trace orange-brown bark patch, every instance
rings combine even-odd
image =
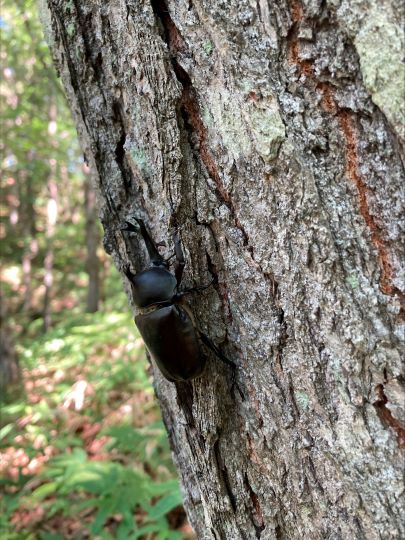
[[[380,288],[383,293],[389,295],[399,294],[403,299],[402,293],[392,284],[393,270],[388,249],[383,239],[382,231],[375,218],[370,212],[367,195],[369,190],[359,171],[358,144],[354,123],[353,115],[349,112],[338,107],[334,97],[332,85],[326,82],[318,82],[316,87],[321,92],[322,98],[320,104],[322,109],[326,112],[337,116],[345,141],[346,167],[346,175],[357,187],[360,212],[370,231],[372,242],[377,250],[381,274]],[[300,58],[300,50],[298,38],[299,27],[304,17],[303,9],[300,0],[291,0],[291,16],[293,23],[289,38],[289,50],[288,57],[290,62],[298,66],[301,75],[315,77],[312,62]]]
[[[405,449],[405,429],[402,423],[397,419],[393,415],[390,409],[385,405],[389,402],[384,392],[384,384],[379,384],[376,388],[378,398],[373,404],[382,423],[383,424],[393,429],[396,434],[399,448]]]
[[[393,272],[387,248],[381,236],[381,231],[369,209],[367,198],[368,188],[361,176],[359,172],[358,155],[357,150],[358,146],[356,134],[353,123],[353,117],[348,111],[340,110],[338,114],[339,122],[345,138],[346,154],[346,174],[349,179],[353,181],[357,188],[358,194],[360,211],[371,233],[372,241],[377,250],[382,271],[381,282],[381,290],[386,294],[392,295],[395,292],[391,282]]]

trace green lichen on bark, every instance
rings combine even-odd
[[[270,161],[276,158],[279,148],[285,137],[285,127],[282,121],[276,104],[272,102],[258,108],[255,103],[252,103],[249,108],[251,127],[255,141],[257,151],[265,161]]]
[[[54,39],[52,31],[52,26],[50,13],[47,4],[46,0],[38,0],[37,3],[38,8],[39,18],[41,22],[44,34],[45,39],[49,47],[52,49],[54,43]]]
[[[224,144],[236,160],[241,155],[246,155],[250,153],[250,141],[246,131],[241,113],[241,105],[236,96],[231,94],[223,88],[219,89],[214,89],[208,93],[209,102],[205,110],[204,120],[207,126],[210,126],[210,130],[219,134]]]
[[[364,84],[371,96],[372,101],[380,108],[398,135],[404,137],[405,93],[405,65],[403,61],[404,35],[401,23],[401,8],[394,3],[358,0],[350,1],[343,1],[338,11],[338,15],[354,39],[354,44],[359,57],[359,61]]]
[[[240,155],[247,156],[253,153],[258,153],[265,162],[270,161],[276,158],[281,144],[285,139],[285,127],[281,119],[276,101],[272,99],[264,99],[257,101],[250,101],[246,103],[245,96],[236,97],[236,94],[232,95],[222,88],[220,92],[216,91],[209,94],[209,106],[204,108],[204,121],[206,126],[215,131],[220,135],[224,144],[236,160]]]
[[[129,149],[129,155],[135,165],[141,173],[145,173],[150,174],[150,166],[147,155],[144,149],[135,146]]]
[[[402,30],[390,21],[386,13],[374,5],[373,8],[365,18],[365,22],[356,38],[355,43],[360,59],[360,64],[364,82],[371,95],[373,101],[384,113],[397,132],[403,135],[403,122],[405,110],[405,65],[402,60],[404,43]]]

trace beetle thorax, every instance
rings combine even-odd
[[[171,300],[175,294],[176,286],[177,284],[175,276],[166,269],[162,267],[152,267],[137,274],[132,278],[133,296],[135,304],[139,308],[143,308]]]

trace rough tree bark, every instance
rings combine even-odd
[[[199,325],[238,366],[236,386],[232,388],[229,369],[211,355],[205,375],[192,383],[174,386],[154,370],[156,390],[183,485],[186,508],[199,539],[210,539],[399,538],[401,534],[402,449],[405,443],[400,352],[403,288],[400,266],[401,157],[404,72],[401,63],[401,3],[397,0],[276,0],[113,0],[109,2],[48,0],[42,8],[47,33],[76,120],[85,155],[97,174],[101,218],[105,232],[105,247],[120,268],[128,260],[136,272],[148,261],[140,237],[126,238],[119,229],[124,219],[134,214],[143,217],[157,241],[168,238],[171,216],[179,224],[187,259],[185,284],[202,284],[209,279],[208,267],[218,275],[218,285],[190,302]]]

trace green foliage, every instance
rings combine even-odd
[[[0,187],[2,191],[0,202],[0,237],[2,245],[4,295],[7,299],[11,320],[19,330],[24,330],[29,320],[36,319],[42,308],[42,296],[34,293],[30,308],[31,312],[22,313],[24,296],[15,294],[18,287],[23,288],[23,272],[21,261],[23,257],[29,258],[32,267],[30,287],[32,291],[40,291],[44,276],[43,265],[48,243],[45,232],[47,219],[47,205],[49,197],[47,182],[51,176],[57,186],[58,195],[57,200],[58,217],[52,241],[54,257],[54,279],[53,296],[62,298],[69,289],[70,295],[63,302],[78,305],[82,302],[85,291],[79,284],[87,279],[84,266],[85,255],[82,159],[75,130],[60,83],[56,75],[38,18],[36,2],[29,0],[2,0],[0,15],[0,43],[2,54],[2,76],[0,84],[0,123],[2,130],[0,149],[1,170],[0,175]]]
[[[126,539],[146,538],[181,539],[183,535],[169,527],[166,514],[181,504],[181,496],[171,461],[167,440],[147,374],[143,348],[129,314],[109,312],[77,315],[66,313],[63,322],[44,336],[22,343],[21,354],[26,365],[26,398],[3,405],[0,434],[0,449],[6,450],[15,447],[17,439],[25,459],[12,478],[4,472],[0,480],[4,493],[0,510],[0,529],[8,540],[54,538],[45,525],[56,519],[62,522],[86,515],[80,535],[90,533],[90,537]],[[15,532],[14,519],[22,513],[34,514],[39,507],[42,513],[40,522]],[[71,393],[79,381],[84,381],[88,391],[77,410]],[[98,448],[98,454],[93,455],[85,431],[97,427],[90,441]],[[48,454],[54,456],[46,460],[38,470],[30,469],[29,465]],[[132,405],[124,412],[121,405],[132,399]]]
[[[122,288],[122,279],[106,256],[100,253],[104,297],[101,311],[94,314],[83,314],[88,281],[85,265],[84,197],[82,167],[76,134],[39,25],[36,3],[30,0],[2,0],[0,19],[3,78],[0,83],[0,121],[3,130],[0,151],[2,166],[0,180],[3,196],[0,202],[0,235],[4,265],[1,271],[2,293],[8,308],[7,320],[15,335],[22,374],[21,393],[13,387],[0,405],[0,540],[64,540],[86,538],[119,539],[177,539],[186,537],[170,523],[170,512],[181,504],[178,482],[171,460],[167,439],[150,383],[143,345],[135,329]],[[52,307],[52,327],[44,336],[42,314],[44,298],[44,258],[50,244],[46,235],[49,174],[53,176],[58,192],[58,217],[52,237],[53,270]],[[31,263],[29,286],[24,282],[23,257]],[[31,302],[25,307],[24,296],[28,288],[31,292]]]
[[[59,456],[53,459],[43,477],[51,481],[42,485],[33,492],[30,499],[34,504],[53,494],[57,494],[64,498],[72,494],[79,495],[71,506],[63,509],[66,515],[73,515],[86,508],[95,508],[97,511],[90,529],[91,535],[103,535],[103,527],[108,518],[116,514],[122,514],[122,520],[118,526],[116,532],[116,538],[139,538],[143,527],[138,527],[133,515],[134,510],[138,507],[145,512],[144,523],[168,531],[168,525],[164,515],[181,504],[177,481],[151,483],[151,479],[144,472],[126,467],[118,463],[89,461],[86,452],[81,449],[76,448],[71,454]],[[150,502],[157,497],[161,497],[155,505]],[[93,495],[88,498],[87,494]]]

